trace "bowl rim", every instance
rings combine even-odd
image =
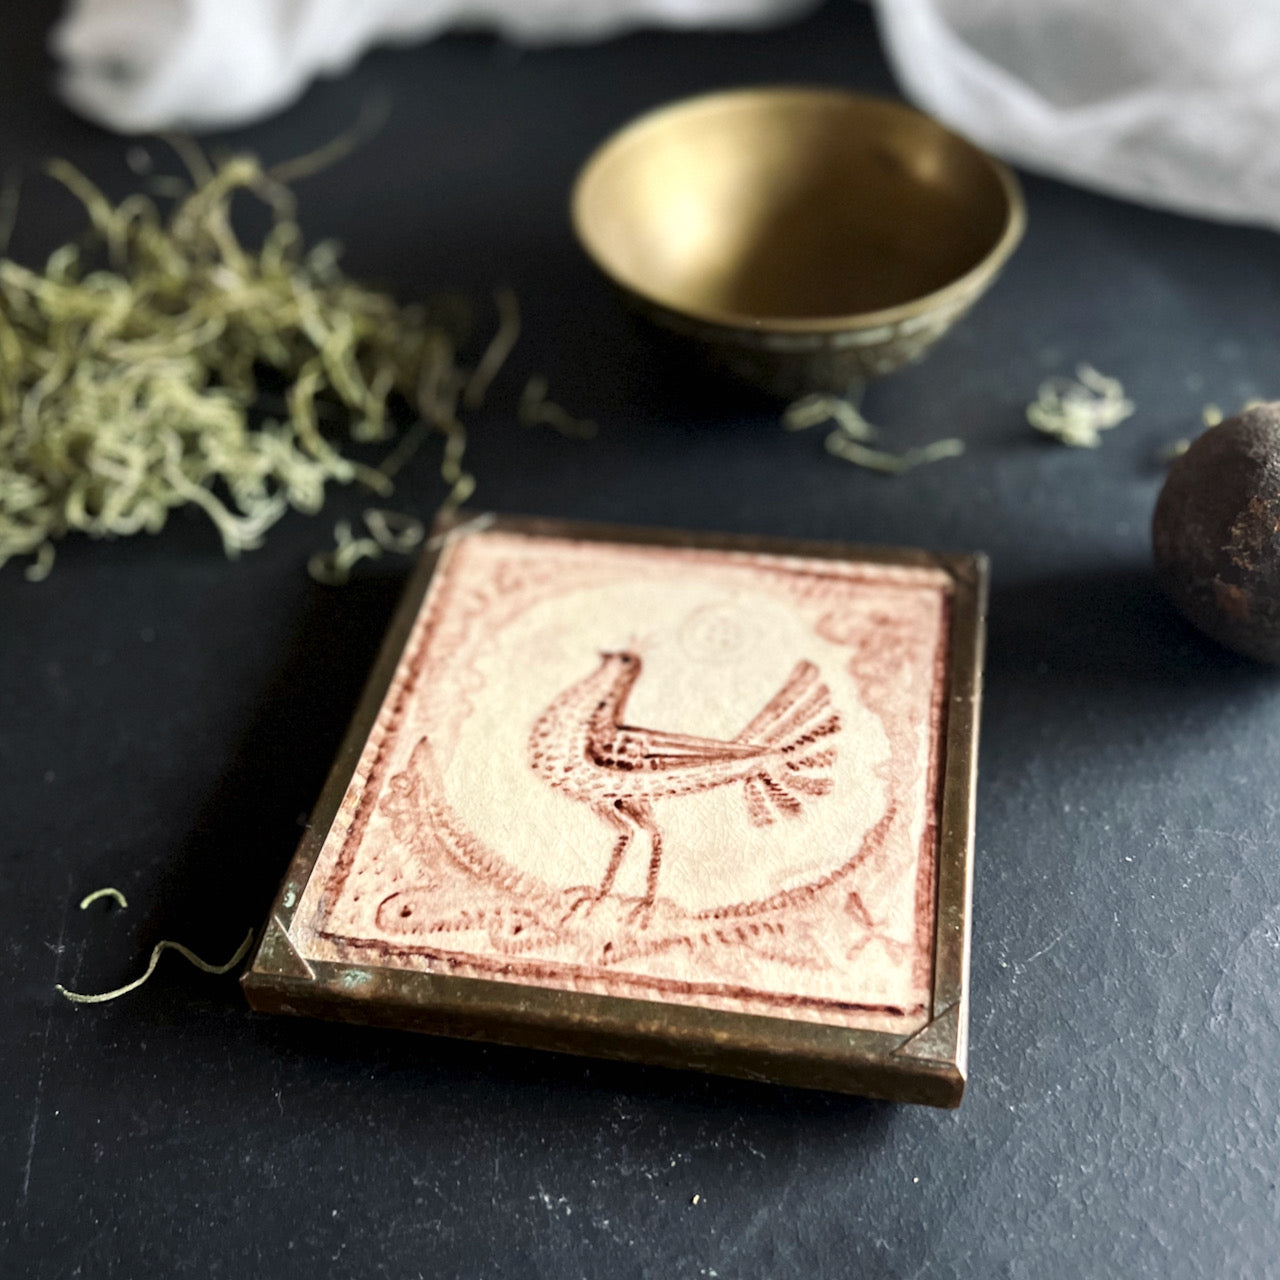
[[[1019,181],[1007,165],[932,116],[898,99],[823,85],[781,84],[739,87],[698,94],[659,105],[630,120],[609,135],[591,151],[576,175],[569,200],[572,226],[579,245],[603,275],[621,289],[666,312],[727,329],[803,334],[825,334],[890,326],[964,299],[998,272],[1022,239],[1026,224],[1026,204]],[[1005,200],[1004,226],[989,250],[969,269],[939,288],[886,308],[825,316],[762,316],[729,310],[683,305],[621,278],[599,252],[587,230],[585,210],[586,187],[603,161],[610,155],[674,115],[751,98],[789,99],[836,99],[851,103],[869,104],[924,121],[971,153],[997,180]]]

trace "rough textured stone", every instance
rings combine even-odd
[[[1222,644],[1261,661],[1280,664],[1280,401],[1246,411],[1206,431],[1173,465],[1158,500],[1153,523],[1153,546],[1161,583],[1172,600],[1193,623]]]

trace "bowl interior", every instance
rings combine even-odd
[[[626,287],[673,310],[724,323],[796,322],[850,317],[900,306],[941,289],[977,267],[1004,239],[1014,216],[1013,197],[1000,168],[982,152],[927,117],[896,103],[824,90],[746,90],[693,100],[646,116],[610,140],[589,162],[574,193],[574,217],[583,244],[605,272]]]

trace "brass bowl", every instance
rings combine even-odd
[[[896,102],[822,88],[770,88],[722,92],[678,102],[640,117],[605,142],[584,165],[571,196],[574,229],[586,252],[645,317],[696,346],[719,368],[782,397],[822,390],[842,394],[919,358],[987,289],[1023,234],[1026,211],[1017,181],[1006,167],[932,119]]]

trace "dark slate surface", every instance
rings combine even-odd
[[[5,1276],[498,1276],[1253,1277],[1280,1275],[1280,914],[1275,833],[1280,679],[1203,643],[1162,604],[1149,575],[1147,530],[1162,443],[1194,429],[1202,403],[1279,393],[1275,237],[1162,215],[1029,178],[1029,237],[995,291],[925,365],[874,388],[867,408],[905,444],[956,432],[971,442],[968,455],[893,482],[840,466],[813,437],[786,436],[760,404],[689,382],[655,363],[573,245],[564,214],[566,185],[589,147],[640,108],[692,91],[745,82],[812,79],[889,92],[892,84],[864,9],[836,2],[803,24],[770,35],[633,37],[599,48],[522,54],[478,36],[373,56],[275,121],[234,136],[276,159],[301,152],[346,126],[369,95],[389,95],[390,123],[354,159],[303,184],[304,221],[349,243],[349,267],[405,296],[512,281],[526,303],[527,336],[473,435],[481,499],[503,510],[777,534],[986,549],[995,567],[979,802],[970,1095],[952,1114],[402,1035],[250,1016],[234,986],[168,961],[148,989],[108,1007],[71,1008],[51,984],[101,988],[134,975],[157,937],[175,936],[216,957],[261,919],[349,715],[406,571],[401,564],[370,565],[346,591],[313,585],[302,566],[360,496],[338,493],[323,518],[289,517],[261,552],[229,565],[201,518],[176,518],[162,536],[114,544],[67,541],[43,586],[0,571],[0,801],[4,818],[3,1224]],[[65,153],[116,192],[127,184],[122,142],[69,116],[45,94],[47,4],[6,10],[0,101],[4,167]],[[1123,377],[1141,409],[1096,452],[1066,451],[1031,437],[1020,412],[1041,377],[1083,358]],[[518,428],[510,405],[532,370],[546,371],[560,400],[601,420],[601,438],[585,445]],[[42,252],[75,225],[69,199],[29,180],[14,252]],[[441,491],[424,455],[403,482],[400,502],[427,511]],[[78,913],[79,895],[107,882],[128,891],[130,912]]]

